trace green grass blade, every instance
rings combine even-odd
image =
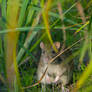
[[[6,0],[2,0],[1,9],[2,13],[2,17],[6,20],[6,2],[7,4]]]
[[[76,29],[76,33],[79,32],[89,24],[89,21],[87,22],[77,30]],[[84,29],[84,31],[85,31],[85,30]]]
[[[29,0],[22,0],[23,2],[21,3],[23,3],[20,11],[18,23],[19,26],[22,26],[24,19],[25,14],[27,6],[29,2]]]
[[[33,31],[31,35],[28,40],[24,43],[24,47],[27,48],[28,48],[29,45],[32,40],[36,35],[38,32],[39,31]],[[25,52],[25,51],[22,47],[17,56],[17,60],[18,64],[21,62],[20,60],[24,54]]]
[[[32,3],[32,4],[31,3],[29,7],[29,12],[27,17],[26,24],[27,25],[31,22],[33,17],[35,13],[35,9],[32,9],[33,6],[31,5],[34,4],[32,5],[37,5],[38,4],[38,0],[33,0]]]
[[[37,26],[38,22],[39,23],[40,16],[40,12],[37,17],[36,16],[36,20],[35,18],[32,24],[33,29],[31,29],[31,30],[28,34],[26,38],[26,40],[24,44],[24,47],[27,48],[28,48],[30,43],[35,36],[38,32],[39,31],[33,31],[34,27]],[[19,63],[21,58],[22,58],[23,55],[25,51],[23,48],[21,48],[17,56],[17,62]]]

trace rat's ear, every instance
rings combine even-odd
[[[56,42],[54,43],[57,49],[61,48],[60,47],[60,42]]]
[[[40,44],[40,48],[43,49],[45,48],[44,43],[42,41]]]

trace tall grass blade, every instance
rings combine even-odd
[[[18,23],[19,28],[21,26],[22,26],[24,19],[25,14],[27,6],[29,2],[29,0],[22,0],[22,6],[20,12]]]
[[[18,14],[20,2],[20,0],[15,0],[11,1],[13,0],[8,0],[7,5],[7,27],[8,29],[12,29],[13,30],[5,35],[5,40],[6,44],[5,42],[6,46],[5,48],[6,52],[6,68],[7,78],[7,82],[9,90],[9,92],[13,92],[15,91],[14,86],[14,81],[17,80],[18,90],[18,92],[23,92],[23,90],[21,88],[21,84],[19,74],[18,68],[16,60],[16,47],[18,38],[18,34],[20,33],[16,32],[12,32],[14,31],[17,26],[18,28]]]
[[[39,31],[33,31],[34,27],[38,24],[40,18],[40,14],[39,13],[37,17],[36,18],[36,20],[35,18],[32,25],[33,29],[31,29],[31,30],[28,34],[26,40],[24,44],[24,47],[27,49],[29,47],[30,43],[34,37],[35,37],[38,32]],[[22,61],[20,61],[25,52],[26,51],[22,48],[21,48],[17,56],[17,61],[19,65],[20,62]]]
[[[28,15],[27,17],[26,24],[27,25],[31,22],[33,17],[35,13],[35,8],[34,10],[32,5],[37,5],[38,4],[38,0],[33,0],[31,1],[32,3],[31,5],[30,3]],[[37,8],[38,10],[38,7]]]
[[[2,0],[1,9],[2,13],[2,17],[3,17],[5,21],[6,19],[6,6],[7,4],[6,0]]]

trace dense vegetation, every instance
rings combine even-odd
[[[39,81],[38,85],[33,85],[38,82],[37,81],[37,76],[36,74],[39,61],[41,53],[41,50],[39,45],[42,40],[47,46],[51,45],[55,51],[56,51],[56,49],[52,42],[59,41],[62,45],[62,50],[64,46],[65,48],[64,52],[66,52],[68,48],[73,53],[68,56],[65,61],[66,63],[72,59],[73,59],[74,63],[73,76],[71,83],[67,86],[71,91],[72,92],[91,92],[92,90],[92,37],[92,1],[90,0],[0,0],[0,92],[41,92],[41,85]],[[46,90],[46,92],[53,92],[53,87],[52,89],[51,85],[47,85]],[[55,86],[55,92],[58,92],[59,88]]]

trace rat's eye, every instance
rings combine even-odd
[[[63,61],[62,58],[58,57],[58,61]]]
[[[55,51],[53,49],[52,53],[55,54]]]

